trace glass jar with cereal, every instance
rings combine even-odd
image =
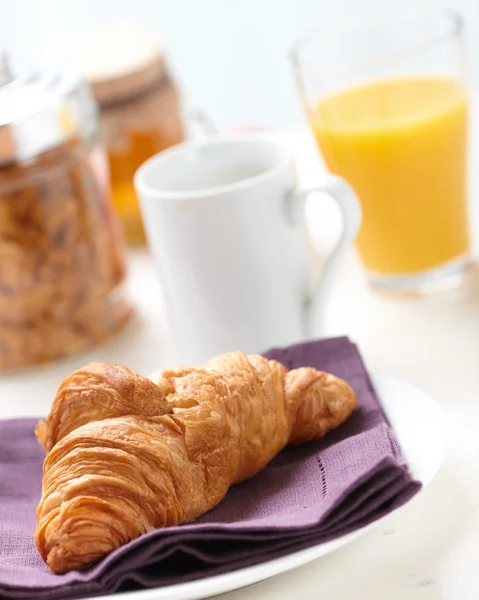
[[[123,289],[125,274],[123,242],[109,196],[108,168],[98,138],[98,123],[95,105],[85,83],[78,77],[64,73],[34,73],[16,77],[2,58],[0,72],[0,371],[46,362],[78,352],[106,340],[126,323],[132,311]]]

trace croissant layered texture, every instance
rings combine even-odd
[[[42,496],[37,512],[36,544],[41,555],[53,572],[60,573],[85,567],[121,545],[153,529],[190,522],[212,508],[222,500],[231,485],[245,480],[259,472],[286,444],[298,444],[320,438],[347,419],[356,406],[356,396],[347,383],[334,376],[306,367],[289,371],[279,363],[260,356],[234,352],[213,358],[200,367],[164,370],[146,378],[118,365],[92,363],[68,377],[60,387],[48,418],[37,426],[36,433],[46,452]]]

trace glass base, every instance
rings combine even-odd
[[[401,275],[385,275],[376,273],[368,272],[368,284],[373,290],[383,294],[398,297],[417,297],[439,293],[460,286],[464,281],[470,271],[472,271],[474,264],[470,256],[464,256],[431,269],[411,274]]]

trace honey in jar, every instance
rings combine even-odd
[[[158,40],[142,29],[129,27],[107,30],[74,40],[51,51],[56,60],[74,67],[82,73],[89,83],[100,110],[100,119],[108,154],[112,191],[115,206],[122,222],[125,236],[130,245],[143,244],[145,240],[139,207],[133,183],[133,177],[136,170],[145,160],[158,152],[184,140],[184,129],[178,88],[167,68],[162,47]]]

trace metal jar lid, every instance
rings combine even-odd
[[[95,134],[98,120],[96,106],[86,83],[76,74],[57,71],[32,72],[24,74],[15,74],[9,64],[8,58],[0,49],[0,163],[26,161],[73,138],[86,138]]]

